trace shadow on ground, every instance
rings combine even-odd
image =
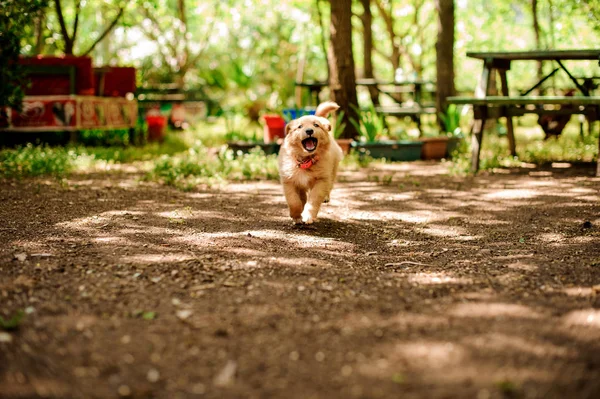
[[[600,181],[589,170],[517,170],[468,178],[448,176],[442,164],[406,163],[360,172],[345,172],[316,226],[292,227],[278,184],[265,182],[232,184],[217,190],[186,193],[136,180],[135,174],[78,175],[64,185],[42,180],[2,183],[0,218],[0,313],[5,319],[22,309],[27,313],[18,329],[0,334],[0,397],[280,397],[317,398],[464,397],[591,398],[600,395]]]

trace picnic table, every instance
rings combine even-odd
[[[435,82],[431,81],[418,79],[401,81],[381,81],[374,79],[356,79],[356,86],[373,87],[377,92],[384,95],[392,100],[392,105],[380,105],[376,107],[377,111],[385,115],[389,115],[399,117],[409,117],[416,122],[419,128],[421,124],[421,115],[426,114],[436,114],[435,104],[433,100],[435,93]],[[327,82],[313,81],[315,82],[296,82],[297,86],[307,88],[315,105],[318,103],[319,94],[324,88],[328,86]],[[426,94],[430,94],[431,101],[427,102],[426,98]]]
[[[577,78],[564,66],[564,61],[581,60],[600,61],[600,49],[590,49],[586,50],[553,50],[533,51],[467,52],[466,56],[483,61],[482,73],[473,97],[447,97],[447,103],[461,105],[472,105],[474,113],[474,122],[471,129],[472,137],[472,150],[471,171],[476,172],[479,168],[481,145],[485,121],[489,118],[505,117],[507,122],[507,133],[511,154],[516,156],[516,148],[514,136],[513,117],[531,113],[542,115],[566,115],[581,114],[585,115],[590,126],[596,121],[600,119],[600,96],[592,96],[589,83],[589,78]],[[507,75],[513,61],[554,61],[558,66],[549,74],[545,76],[531,88],[516,96],[510,96]],[[575,86],[579,92],[577,96],[531,96],[530,94],[558,71],[564,72]],[[500,95],[492,95],[492,76],[497,71],[500,78],[501,88]],[[600,176],[600,157],[598,157],[597,175]]]

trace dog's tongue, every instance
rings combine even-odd
[[[315,141],[313,140],[307,140],[306,145],[305,143],[305,148],[310,151],[315,149]]]

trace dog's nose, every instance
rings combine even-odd
[[[315,132],[314,131],[313,129],[307,129],[306,128],[305,133],[310,136],[311,135]]]

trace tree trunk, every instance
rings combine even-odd
[[[361,17],[364,29],[363,32],[364,74],[364,78],[369,79],[374,79],[372,59],[373,48],[372,27],[372,15],[370,7],[371,0],[361,0],[364,12]],[[378,106],[379,104],[379,98],[377,88],[368,85],[370,95],[373,105]]]
[[[536,46],[536,50],[540,50],[542,46],[541,47],[540,29],[538,15],[538,0],[531,0],[532,11],[533,25]],[[543,71],[543,62],[538,60],[538,69],[537,73],[538,77],[538,81],[541,81],[544,76]],[[540,89],[536,89],[536,94],[540,95]]]
[[[45,34],[44,36],[45,31],[46,11],[45,9],[41,9],[41,10],[37,12],[37,15],[34,21],[35,27],[35,38],[36,36],[35,45],[35,54],[38,55],[42,54],[45,46]]]
[[[358,132],[348,118],[353,118],[358,120],[355,107],[357,107],[356,83],[352,45],[352,31],[351,16],[352,18],[351,6],[352,0],[330,0],[331,6],[330,43],[328,54],[328,60],[330,67],[330,80],[329,82],[332,100],[336,102],[340,105],[340,110],[344,112],[344,118],[343,122],[347,124],[342,137],[347,138],[354,138],[358,136]]]
[[[320,6],[320,0],[316,0],[316,4],[315,4],[317,11],[318,20],[320,29],[321,29],[320,42],[325,57],[327,57],[327,48],[325,32],[326,26],[323,25],[323,18]],[[326,80],[329,81],[330,73],[330,67],[328,62],[327,65],[327,75]]]
[[[454,39],[454,0],[436,0],[436,8],[438,12],[438,32],[436,46],[437,93],[436,100],[436,108],[438,113],[444,113],[447,107],[446,98],[455,94],[454,79],[454,59],[453,55]],[[438,120],[441,123],[440,117]]]

